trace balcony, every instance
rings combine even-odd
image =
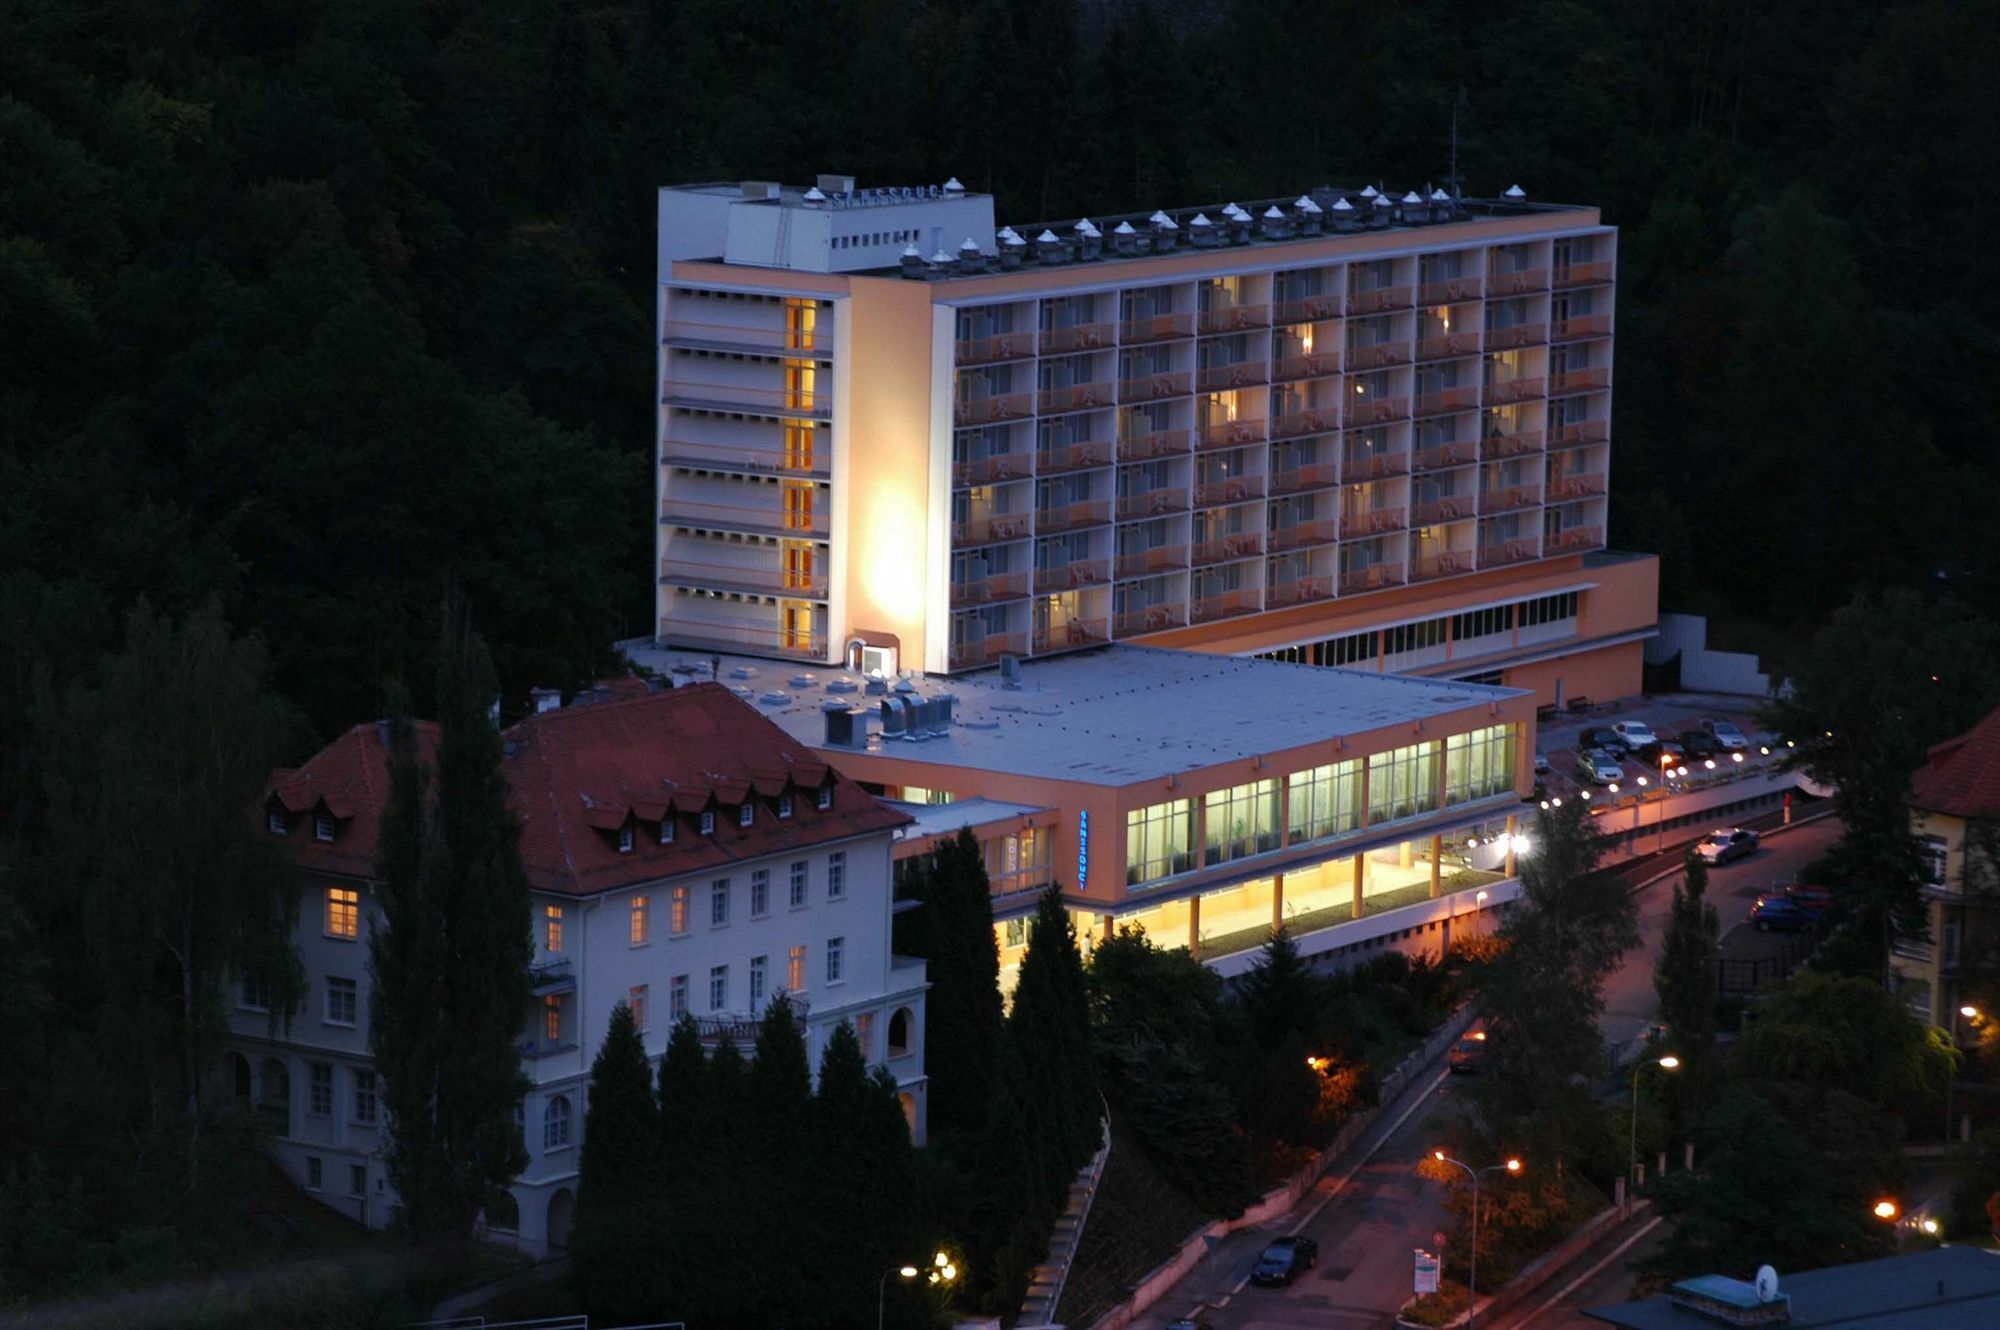
[[[1478,334],[1469,332],[1460,332],[1420,339],[1417,344],[1416,357],[1421,361],[1430,361],[1474,355],[1480,351]]]
[[[1405,580],[1402,567],[1397,564],[1378,564],[1342,572],[1339,577],[1339,589],[1344,594],[1372,591],[1403,585]]]
[[[1545,381],[1542,377],[1520,377],[1486,384],[1484,391],[1484,402],[1489,406],[1509,404],[1538,399],[1544,395]]]
[[[1569,527],[1547,537],[1546,541],[1548,553],[1571,552],[1601,548],[1604,544],[1604,529],[1600,526]]]
[[[743,650],[756,654],[817,661],[825,659],[827,644],[824,634],[802,634],[787,630],[776,624],[760,625],[668,615],[659,622],[659,637],[666,642],[683,647],[704,647],[728,650]]]
[[[1412,403],[1408,396],[1389,396],[1384,397],[1356,399],[1349,408],[1347,418],[1350,426],[1385,423],[1409,418]]]
[[[954,641],[948,649],[948,667],[954,670],[966,669],[995,663],[1004,655],[1026,655],[1027,637],[1023,632],[988,635],[964,641]]]
[[[1122,521],[1155,517],[1185,512],[1188,506],[1188,492],[1186,488],[1168,488],[1119,495],[1116,501],[1116,517]]]
[[[1478,556],[1479,565],[1481,569],[1507,566],[1532,560],[1539,557],[1535,541],[1531,539],[1517,539],[1508,541],[1485,543],[1479,547]]]
[[[1263,363],[1246,361],[1227,365],[1214,365],[1198,369],[1195,382],[1198,391],[1209,392],[1261,385],[1268,381],[1267,367]]]
[[[1411,466],[1414,471],[1428,471],[1470,464],[1476,460],[1478,450],[1477,445],[1469,441],[1453,441],[1417,449],[1411,456]]]
[[[1273,553],[1332,543],[1338,539],[1338,522],[1331,518],[1301,521],[1288,526],[1274,526],[1267,533],[1268,548]]]
[[[954,403],[954,424],[961,426],[976,425],[1024,418],[1033,412],[1033,395],[1026,393],[1010,393],[981,398],[961,400]]]
[[[822,576],[801,575],[776,568],[770,569],[734,566],[698,561],[665,559],[660,562],[660,580],[667,583],[707,589],[715,589],[784,596],[793,599],[822,600],[827,599],[827,580]]]
[[[1489,328],[1486,337],[1487,350],[1502,350],[1540,344],[1547,340],[1547,324],[1542,322],[1514,325],[1504,328]]]
[[[1610,371],[1608,367],[1594,367],[1572,370],[1550,376],[1549,393],[1551,397],[1589,391],[1603,390],[1609,387]]]
[[[1120,340],[1125,345],[1141,344],[1188,337],[1193,333],[1193,315],[1183,313],[1159,315],[1122,322],[1120,326]]]
[[[1331,462],[1317,462],[1274,472],[1269,476],[1268,489],[1272,495],[1290,494],[1333,486],[1339,483],[1338,466]]]
[[[1389,454],[1379,454],[1350,457],[1342,464],[1343,481],[1350,483],[1403,474],[1409,470],[1409,455],[1401,453]]]
[[[1112,626],[1114,635],[1121,638],[1141,633],[1154,632],[1185,626],[1186,618],[1180,605],[1158,604],[1143,608],[1120,612],[1114,616]]]
[[[1495,489],[1483,493],[1480,498],[1480,512],[1484,514],[1511,510],[1538,505],[1541,501],[1541,486],[1532,484],[1525,484]]]
[[[1453,575],[1472,572],[1474,568],[1474,556],[1471,550],[1446,550],[1417,556],[1410,564],[1409,577],[1411,582],[1426,581]]]
[[[957,487],[980,486],[1023,478],[1029,474],[1031,459],[1026,453],[1005,453],[953,464],[953,484]]]
[[[1118,460],[1127,462],[1151,460],[1188,454],[1192,435],[1185,429],[1171,429],[1164,431],[1129,436],[1119,439],[1116,452]]]
[[[1580,316],[1552,321],[1549,326],[1549,340],[1559,341],[1608,336],[1611,331],[1611,316],[1606,314]]]
[[[1079,384],[1041,389],[1037,395],[1037,409],[1043,414],[1108,407],[1114,404],[1114,387],[1109,382]]]
[[[1036,593],[1042,594],[1103,584],[1110,580],[1110,562],[1107,558],[1078,560],[1036,569],[1034,583]]]
[[[1274,609],[1318,602],[1333,598],[1336,590],[1335,580],[1331,577],[1306,577],[1272,586],[1267,590],[1265,600],[1267,608]]]
[[[1407,285],[1376,288],[1372,290],[1352,292],[1348,298],[1347,307],[1349,313],[1358,315],[1410,308],[1414,289]]]
[[[1350,372],[1359,372],[1382,367],[1407,364],[1411,360],[1412,343],[1406,340],[1351,347],[1347,353],[1347,363]]]
[[[1257,556],[1264,553],[1264,538],[1262,532],[1240,532],[1198,542],[1192,547],[1193,563],[1198,566],[1209,565]]]
[[[1114,449],[1108,441],[1091,441],[1058,446],[1042,450],[1036,456],[1037,475],[1048,476],[1110,465]]]
[[[1122,380],[1119,389],[1119,401],[1126,403],[1147,402],[1186,394],[1190,391],[1191,375],[1186,371],[1170,371]]]
[[[1116,576],[1125,579],[1148,576],[1187,568],[1189,563],[1188,554],[1184,545],[1164,545],[1144,550],[1121,553],[1116,558]]]
[[[1342,359],[1337,349],[1282,357],[1273,362],[1271,369],[1271,381],[1284,382],[1329,376],[1340,373]]]
[[[1037,654],[1104,644],[1107,640],[1103,630],[1096,626],[1076,621],[1071,621],[1062,625],[1036,629],[1033,640],[1033,650]]]
[[[1194,503],[1199,506],[1209,506],[1237,503],[1265,496],[1265,478],[1261,475],[1246,475],[1197,484],[1194,488]]]
[[[1453,387],[1429,393],[1420,394],[1414,399],[1413,414],[1419,418],[1475,409],[1480,405],[1478,390],[1472,387]]]
[[[670,405],[793,417],[823,419],[831,417],[832,393],[759,387],[749,385],[704,383],[670,380],[665,386],[664,402]]]
[[[1559,477],[1551,481],[1548,487],[1549,502],[1592,497],[1605,494],[1607,489],[1607,476],[1602,473],[1578,473]]]
[[[1274,320],[1280,324],[1292,324],[1330,320],[1340,317],[1344,310],[1344,300],[1340,294],[1323,294],[1278,301],[1272,307]]]
[[[1469,518],[1474,515],[1474,499],[1469,495],[1455,495],[1415,504],[1410,511],[1411,524],[1417,526],[1432,526],[1447,522]]]
[[[952,544],[956,547],[1020,539],[1029,534],[1028,514],[1023,513],[1000,513],[970,518],[952,523]]]
[[[1191,600],[1189,617],[1191,623],[1204,623],[1255,612],[1260,609],[1260,593],[1254,589],[1237,589]]]
[[[829,529],[828,514],[823,511],[788,511],[776,505],[754,508],[683,500],[670,496],[662,502],[661,521],[668,524],[739,531],[761,534],[825,538]]]
[[[986,604],[1022,598],[1028,594],[1028,578],[1026,572],[1009,572],[980,578],[952,582],[950,588],[950,603],[955,608]]]
[[[665,343],[702,348],[745,349],[787,357],[830,358],[832,350],[831,329],[824,331],[749,327],[739,325],[668,320],[663,330]]]
[[[1266,422],[1260,419],[1223,422],[1201,427],[1197,433],[1196,445],[1199,450],[1209,451],[1258,443],[1265,439]]]
[[[1201,312],[1198,319],[1198,330],[1204,334],[1219,334],[1268,326],[1270,319],[1270,306],[1262,304],[1210,308]]]
[[[1534,454],[1542,451],[1544,437],[1542,431],[1523,431],[1514,433],[1489,436],[1480,442],[1480,455],[1483,460],[1493,460]]]
[[[1045,355],[1109,347],[1115,343],[1117,330],[1115,325],[1108,323],[1096,323],[1059,328],[1044,329],[1040,335],[1040,351]]]
[[[1425,306],[1432,306],[1479,299],[1484,293],[1484,283],[1480,277],[1442,278],[1423,283],[1418,287],[1418,303]]]
[[[1076,530],[1110,522],[1111,504],[1109,500],[1088,500],[1036,510],[1036,529],[1038,536]]]
[[[1610,262],[1571,263],[1555,268],[1552,274],[1552,283],[1557,289],[1608,283],[1613,280],[1613,266]]]
[[[1299,437],[1331,432],[1339,428],[1340,414],[1337,406],[1330,405],[1281,413],[1273,417],[1270,423],[1270,436],[1279,439]]]
[[[668,438],[662,445],[662,463],[668,465],[754,475],[789,475],[825,478],[830,476],[830,450],[805,450],[792,452]]]
[[[1547,289],[1549,281],[1549,271],[1546,267],[1515,272],[1498,272],[1487,274],[1487,293],[1489,297],[1515,295]]]
[[[955,363],[961,366],[994,363],[1002,361],[1026,358],[1034,355],[1036,339],[1032,330],[997,334],[979,338],[961,339],[956,344]]]
[[[1408,522],[1408,512],[1405,507],[1395,506],[1342,514],[1341,527],[1343,540],[1404,530]]]
[[[1607,442],[1609,434],[1607,420],[1586,420],[1563,425],[1557,429],[1554,439],[1555,446],[1564,447]]]

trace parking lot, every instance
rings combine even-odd
[[[1725,756],[1688,762],[1689,776],[1672,783],[1694,789],[1699,782],[1725,779],[1732,775],[1770,769],[1774,757],[1758,750],[1775,746],[1774,737],[1757,724],[1751,699],[1690,694],[1666,694],[1565,712],[1538,724],[1538,750],[1546,757],[1550,769],[1540,776],[1547,796],[1569,798],[1588,788],[1596,799],[1609,794],[1608,783],[1582,781],[1578,776],[1579,736],[1586,730],[1606,728],[1620,721],[1644,721],[1659,740],[1677,742],[1684,731],[1697,728],[1703,719],[1726,720],[1735,724],[1749,739],[1752,747],[1739,764]],[[1616,758],[1622,774],[1619,794],[1629,794],[1640,788],[1639,777],[1645,777],[1645,789],[1656,789],[1661,777],[1648,765],[1623,756]]]

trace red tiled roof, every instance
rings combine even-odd
[[[1913,776],[1909,803],[1918,809],[1966,818],[2000,816],[2000,709],[1995,709],[1965,734],[1931,747],[1927,761]]]
[[[835,774],[822,758],[718,684],[706,683],[531,715],[504,733],[510,750],[502,765],[511,790],[510,805],[522,821],[521,851],[531,881],[538,889],[584,895],[900,826],[911,820]],[[372,723],[354,727],[299,768],[274,770],[266,802],[296,814],[323,807],[341,822],[332,843],[314,841],[307,818],[289,835],[302,865],[359,876],[371,876],[380,817],[389,793],[389,757],[381,727]],[[761,798],[753,827],[739,827],[735,807],[753,792]],[[694,814],[721,804],[714,834],[701,836]],[[434,752],[438,727],[427,722],[418,724],[418,741],[427,758]],[[776,816],[775,799],[788,788],[800,791],[789,819]],[[659,845],[657,822],[671,812],[677,819],[675,842]],[[618,853],[615,832],[636,820],[633,852]],[[818,810],[814,793],[831,777],[832,808]]]

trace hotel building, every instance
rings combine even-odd
[[[1656,560],[1606,551],[1617,236],[1591,208],[1530,203],[1517,189],[1490,200],[1321,188],[1294,199],[997,229],[992,198],[957,186],[858,190],[851,178],[823,177],[810,189],[759,183],[670,187],[659,191],[658,642],[808,663],[949,674],[1116,641],[1474,680],[1528,689],[1544,705],[1638,693],[1642,642],[1656,626]]]

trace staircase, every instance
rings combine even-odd
[[[1109,1114],[1102,1121],[1102,1143],[1099,1150],[1074,1178],[1065,1209],[1054,1225],[1046,1260],[1031,1275],[1029,1290],[1015,1323],[1015,1330],[1034,1330],[1052,1326],[1064,1286],[1111,1149]]]

